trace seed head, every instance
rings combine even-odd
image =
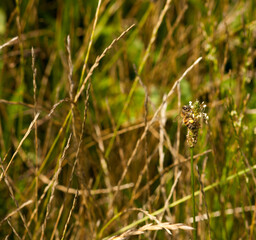
[[[206,107],[206,103],[205,105],[203,101],[201,104],[198,100],[193,104],[190,100],[189,105],[187,105],[183,106],[182,110],[181,115],[183,118],[183,122],[187,127],[187,140],[188,144],[190,147],[194,147],[197,142],[198,137],[198,133],[201,126],[201,122],[209,123],[208,122],[208,118],[209,120],[208,114],[204,112]]]

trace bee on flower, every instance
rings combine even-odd
[[[201,104],[198,100],[193,104],[190,100],[189,105],[185,105],[182,107],[181,116],[183,120],[184,125],[188,126],[187,127],[187,140],[188,144],[190,147],[194,147],[197,142],[198,136],[198,132],[201,126],[201,124],[202,120],[203,122],[208,123],[208,118],[209,120],[208,114],[204,112],[206,107],[206,103],[205,105],[203,101]]]

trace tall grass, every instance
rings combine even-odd
[[[123,0],[75,1],[68,0],[51,2],[27,0],[0,1],[0,156],[1,160],[0,237],[7,239],[176,239],[256,239],[255,221],[256,215],[255,198],[256,181],[255,174],[256,164],[255,125],[256,121],[255,66],[256,9],[254,1],[156,1],[144,0],[135,2]],[[186,141],[186,127],[182,125],[180,114],[182,106],[197,99],[206,103],[210,122],[201,128],[191,156]],[[193,168],[194,178],[194,190],[191,189],[191,175]]]

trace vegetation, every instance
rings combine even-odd
[[[36,1],[32,0],[0,1],[0,155],[1,159],[0,192],[0,237],[4,239],[202,239],[256,239],[256,207],[255,203],[256,189],[256,146],[255,142],[256,126],[256,91],[255,84],[256,72],[256,4],[255,0],[241,1],[229,1],[169,0],[163,1],[91,0]],[[208,119],[208,125],[196,120],[196,130],[188,124],[183,124],[181,113],[183,106],[197,100],[201,103]],[[187,134],[193,141],[188,144],[186,140]]]

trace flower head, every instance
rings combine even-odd
[[[194,147],[197,142],[198,137],[198,133],[201,126],[201,122],[203,121],[208,124],[208,118],[209,120],[208,114],[204,112],[206,107],[206,103],[205,105],[203,101],[201,104],[198,100],[193,104],[190,100],[189,105],[187,105],[183,106],[182,110],[181,115],[183,119],[183,123],[187,126],[187,140],[188,144],[190,147]]]

